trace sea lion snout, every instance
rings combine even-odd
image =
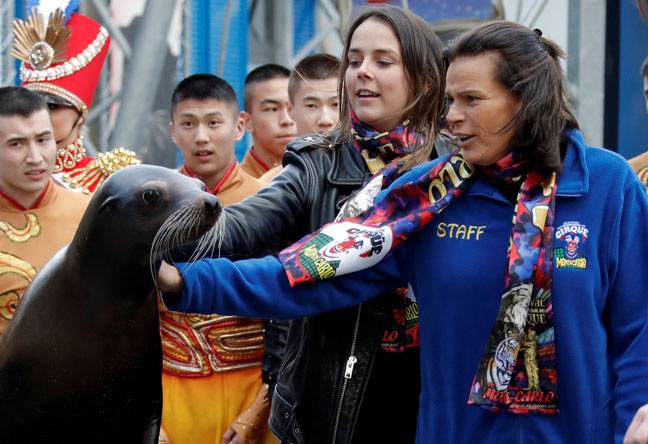
[[[222,207],[219,200],[215,196],[205,193],[206,195],[204,199],[204,212],[206,217],[213,219],[211,223],[215,222],[220,215],[222,210]]]

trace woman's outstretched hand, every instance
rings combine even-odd
[[[623,443],[626,444],[644,444],[648,443],[648,403],[639,409],[636,414],[626,433]]]
[[[184,283],[181,275],[177,268],[163,261],[162,262],[158,274],[158,287],[162,292],[171,293],[181,293],[184,288]]]

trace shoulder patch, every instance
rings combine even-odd
[[[300,151],[309,147],[324,146],[330,145],[324,138],[319,135],[315,134],[307,134],[307,135],[297,138],[293,140],[288,144],[288,148],[294,151]]]

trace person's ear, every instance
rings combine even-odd
[[[252,116],[246,111],[242,111],[240,114],[240,118],[242,119],[244,127],[244,130],[253,133]]]
[[[178,145],[176,138],[175,123],[172,121],[170,121],[169,124],[169,130],[170,136],[174,144]]]
[[[240,112],[235,125],[235,139],[236,141],[240,141],[243,137],[245,133],[245,121],[243,117],[244,112]]]

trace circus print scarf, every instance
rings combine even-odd
[[[351,118],[353,141],[354,148],[360,153],[373,176],[367,185],[347,199],[336,217],[336,221],[361,214],[373,206],[376,197],[382,189],[390,184],[397,176],[402,164],[401,160],[406,155],[415,151],[417,141],[425,140],[405,122],[388,131],[379,131],[360,121],[352,110]],[[380,346],[383,351],[390,352],[402,352],[407,349],[419,346],[419,330],[418,307],[412,292],[405,286],[394,290],[399,297],[391,308],[390,316],[386,319],[381,336]]]
[[[422,136],[408,126],[409,121],[406,121],[392,129],[384,132],[378,131],[359,120],[355,113],[351,111],[352,134],[354,147],[363,157],[371,173],[375,174],[384,169],[389,164],[405,155],[410,154],[416,150],[416,145],[417,139],[422,140]]]
[[[553,232],[556,174],[545,177],[534,171],[525,174],[525,165],[510,154],[491,166],[482,168],[484,174],[507,182],[523,180],[518,194],[509,246],[508,266],[505,275],[505,288],[495,324],[489,336],[470,391],[468,403],[494,411],[506,411],[519,414],[534,413],[553,414],[558,412],[556,357],[551,289],[551,241]],[[389,193],[368,211],[360,215],[329,224],[281,252],[279,257],[284,266],[291,286],[325,279],[369,268],[379,262],[390,251],[426,225],[470,186],[474,168],[457,152],[434,161],[429,169],[418,169],[391,188]],[[527,322],[529,312],[544,310],[543,324]]]

